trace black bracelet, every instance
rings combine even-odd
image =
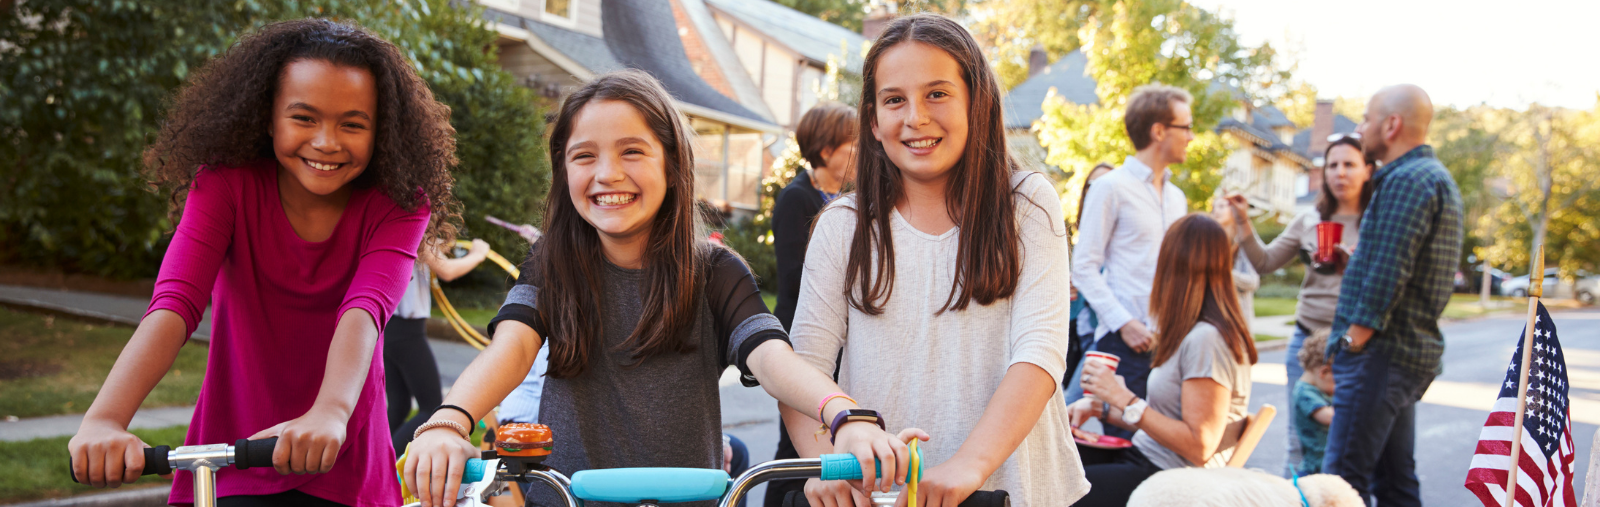
[[[464,408],[455,405],[441,404],[432,412],[436,413],[441,410],[448,409],[455,410],[468,417],[469,421],[468,426],[474,426],[478,420]]]
[[[886,423],[879,413],[875,411],[863,409],[850,409],[839,412],[833,419],[832,424],[829,425],[830,437],[830,443],[834,442],[836,438],[836,432],[842,425],[851,422],[875,422],[882,429],[886,431]]]

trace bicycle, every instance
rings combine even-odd
[[[272,467],[272,456],[278,437],[257,440],[240,439],[232,445],[222,444],[183,446],[174,449],[169,446],[161,446],[144,448],[144,467],[140,476],[172,474],[174,470],[185,470],[194,474],[194,507],[214,507],[216,503],[216,471],[231,465],[238,469],[246,469],[256,467]],[[69,459],[68,473],[74,482],[78,482]]]
[[[586,470],[567,476],[541,463],[553,448],[553,437],[544,425],[517,423],[502,426],[494,443],[495,450],[483,451],[483,457],[467,461],[457,496],[457,506],[477,507],[486,505],[490,498],[509,493],[510,484],[540,483],[554,490],[566,507],[582,507],[584,500],[630,504],[640,507],[657,507],[661,504],[717,500],[719,507],[736,506],[753,487],[767,481],[785,479],[861,480],[861,465],[852,454],[828,454],[819,458],[778,460],[757,464],[734,479],[722,470],[690,468],[626,468]],[[1006,491],[978,491],[961,503],[961,507],[1010,507],[1009,496]],[[912,444],[912,473],[907,482],[913,485],[921,473],[920,451]],[[793,491],[784,500],[784,507],[810,507],[803,493]],[[874,506],[892,506],[898,498],[898,493],[872,493]],[[402,478],[402,490],[409,507],[421,507],[405,486]],[[402,456],[396,466],[398,475],[407,457]]]

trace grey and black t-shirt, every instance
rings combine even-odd
[[[739,256],[721,247],[710,247],[706,253],[709,261],[692,331],[693,351],[653,356],[633,366],[629,352],[620,349],[644,314],[642,291],[647,283],[645,270],[628,270],[604,261],[602,292],[602,343],[594,349],[587,371],[575,378],[548,378],[544,384],[539,414],[540,423],[550,426],[556,446],[545,464],[569,476],[581,470],[629,467],[657,467],[722,468],[722,451],[719,379],[729,364],[739,367],[745,386],[757,385],[744,361],[757,345],[771,339],[788,341],[778,320],[766,309],[752,274]],[[537,309],[538,292],[537,269],[525,269],[489,328],[491,334],[498,323],[511,319],[526,324],[542,337],[549,336],[547,325]],[[555,506],[561,503],[543,485],[535,485],[529,493],[530,505]],[[615,504],[590,502],[589,506],[607,506]],[[682,505],[714,505],[706,502]]]

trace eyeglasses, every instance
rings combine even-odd
[[[1180,129],[1187,130],[1191,130],[1192,125],[1178,125],[1167,123],[1162,124],[1170,128]]]
[[[1327,142],[1331,143],[1339,141],[1346,138],[1352,139],[1356,141],[1360,141],[1362,137],[1359,132],[1350,132],[1348,133],[1336,133],[1332,134],[1327,137]]]

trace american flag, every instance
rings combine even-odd
[[[1576,507],[1572,468],[1575,456],[1568,400],[1568,388],[1564,357],[1553,322],[1541,302],[1537,308],[1522,435],[1515,505],[1527,507]],[[1501,390],[1482,431],[1464,485],[1477,496],[1485,507],[1502,507],[1505,497],[1511,443],[1523,346],[1520,339]]]

